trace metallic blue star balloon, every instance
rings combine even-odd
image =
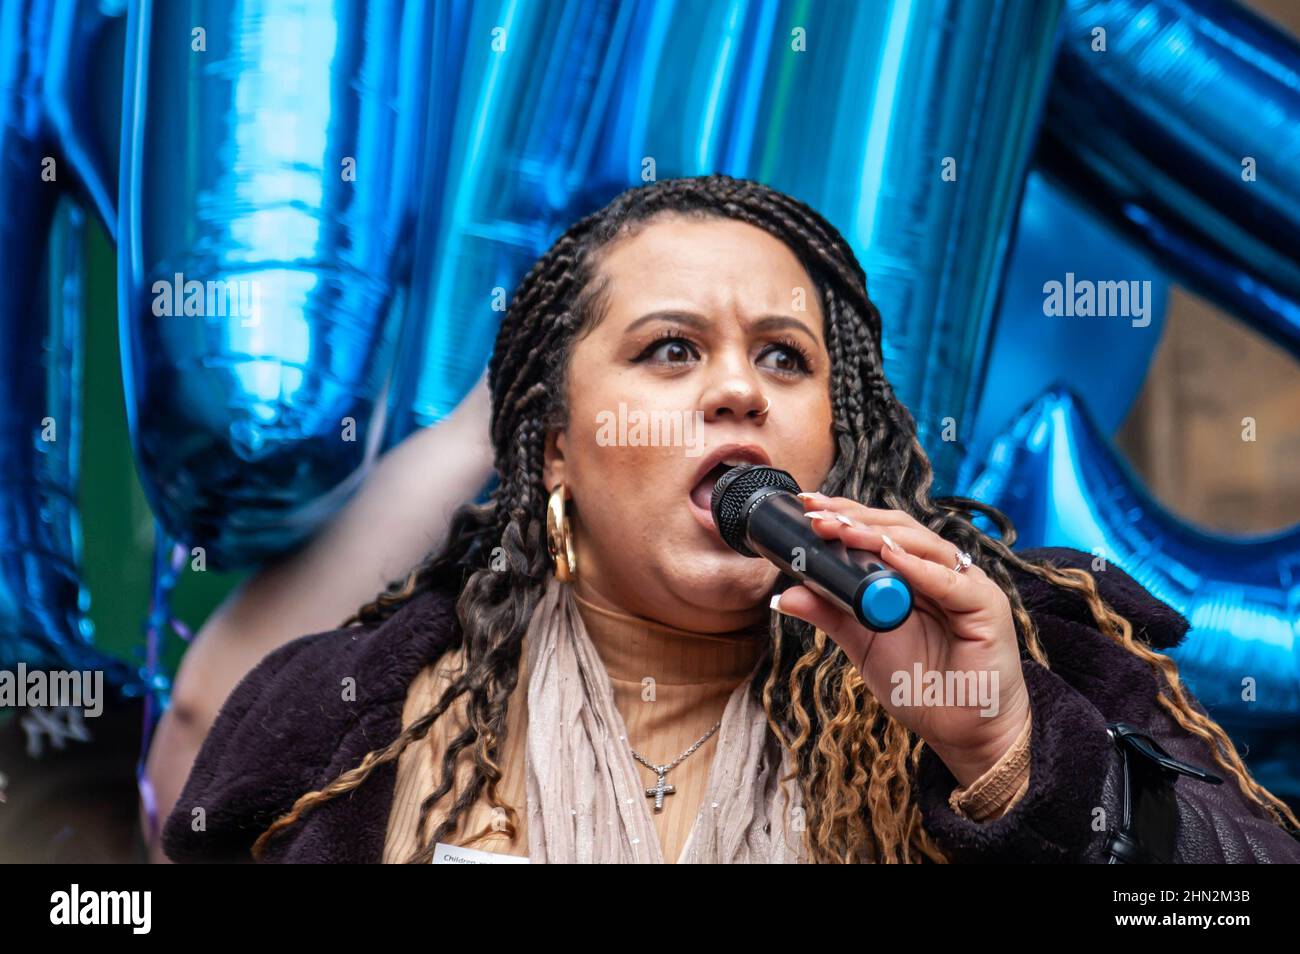
[[[1260,537],[1232,537],[1194,529],[1155,502],[1091,420],[1076,397],[1066,390],[1050,390],[1037,400],[993,446],[982,467],[969,484],[968,495],[999,508],[1011,518],[1019,534],[1016,547],[1069,546],[1096,554],[1101,560],[1116,563],[1153,594],[1184,615],[1192,625],[1183,643],[1171,653],[1192,689],[1215,718],[1238,728],[1300,728],[1300,527]]]

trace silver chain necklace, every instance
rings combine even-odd
[[[657,780],[654,786],[645,790],[646,796],[655,798],[655,812],[659,814],[663,810],[664,796],[675,792],[675,787],[671,785],[665,785],[665,776],[668,771],[675,767],[700,747],[721,726],[721,719],[714,726],[673,761],[665,765],[656,765],[648,761],[629,746],[631,753],[639,762],[657,773]]]

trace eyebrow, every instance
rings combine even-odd
[[[702,316],[694,313],[674,310],[662,310],[648,313],[635,320],[625,329],[625,333],[631,333],[644,324],[659,320],[676,322],[693,328],[702,333],[708,330],[710,322]],[[817,338],[805,323],[792,317],[783,315],[764,315],[755,319],[749,326],[752,331],[764,332],[789,329],[803,332],[816,343]]]

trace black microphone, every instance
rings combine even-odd
[[[796,494],[802,489],[788,472],[766,465],[747,463],[732,467],[719,478],[712,491],[711,514],[723,540],[733,549],[747,557],[764,557],[786,573],[856,618],[864,627],[881,633],[901,626],[911,613],[913,598],[910,586],[898,572],[874,561],[866,551],[847,548],[839,539],[825,540],[815,533]]]

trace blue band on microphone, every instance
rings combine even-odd
[[[859,600],[863,616],[869,623],[870,628],[882,630],[892,629],[901,623],[911,611],[912,599],[910,588],[902,580],[891,577],[884,577],[873,581],[864,590]]]

